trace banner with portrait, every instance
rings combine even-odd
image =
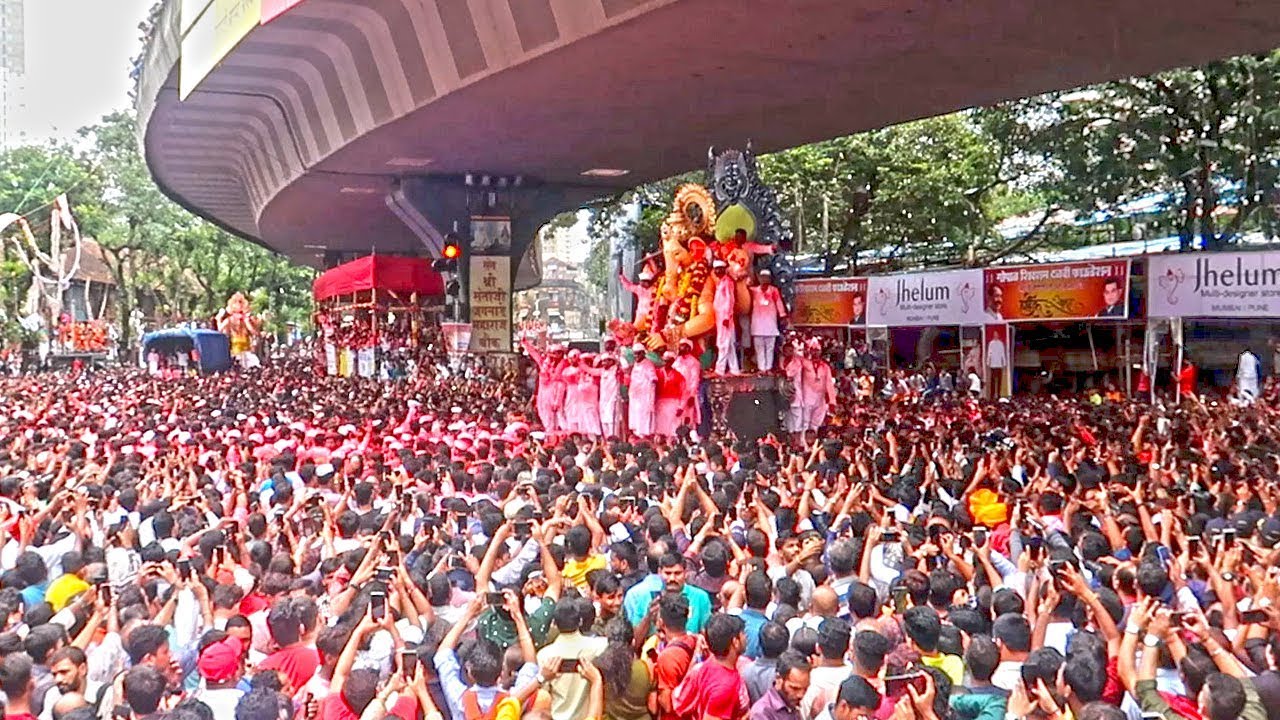
[[[1148,264],[1148,316],[1155,317],[1249,318],[1280,316],[1280,251],[1264,252],[1196,253],[1152,256]]]
[[[984,294],[983,311],[985,322],[995,324],[1026,321],[1054,321],[1096,319],[1123,319],[1128,317],[1129,271],[1131,262],[1127,259],[986,268],[984,272]]]
[[[1012,345],[1012,326],[1005,324],[989,324],[984,327],[984,358],[989,389],[988,396],[994,398],[1009,397],[1011,393]]]
[[[868,277],[868,299],[867,320],[869,324],[897,327],[979,324],[983,322],[982,303],[983,271],[974,269],[953,271]]]
[[[983,326],[960,326],[960,365],[957,376],[959,380],[965,378],[970,370],[976,370],[980,376],[985,375],[985,363],[983,353],[984,344]]]
[[[795,283],[795,293],[791,321],[797,326],[866,326],[867,278],[802,279]]]
[[[471,218],[470,223],[471,236],[469,248],[472,253],[478,255],[498,255],[510,253],[512,244],[510,217],[488,216],[476,216]]]

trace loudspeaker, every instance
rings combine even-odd
[[[785,410],[782,399],[776,390],[755,389],[735,392],[731,398],[726,413],[726,421],[738,439],[757,440],[771,432],[780,437],[782,433],[782,427],[779,421],[779,410]]]

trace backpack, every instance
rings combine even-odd
[[[483,711],[479,708],[478,694],[474,688],[469,688],[462,693],[461,704],[465,720],[494,720],[498,708],[502,701],[510,697],[506,692],[498,691],[488,709]]]

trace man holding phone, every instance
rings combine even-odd
[[[551,716],[553,720],[581,720],[589,700],[590,684],[578,671],[574,663],[587,663],[599,656],[607,646],[607,639],[602,637],[589,637],[582,634],[583,624],[595,613],[589,601],[580,597],[565,597],[556,602],[554,624],[559,633],[556,639],[538,652],[537,659],[540,666],[550,657],[561,658],[560,674],[545,686],[551,697]]]

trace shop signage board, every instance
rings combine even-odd
[[[189,0],[182,7],[182,24],[186,26],[188,11],[198,15],[184,33],[182,38],[179,85],[180,99],[185,100],[199,84],[238,43],[254,28],[258,27],[262,14],[262,0],[214,0],[198,13],[199,3]]]
[[[471,353],[512,353],[511,281],[510,258],[506,256],[490,256],[472,255],[470,259],[469,294],[471,321],[471,335],[469,349]]]
[[[990,324],[1032,321],[1058,321],[1096,319],[1123,319],[1128,317],[1129,272],[1130,264],[1128,259],[986,268],[984,272],[983,319]]]
[[[213,5],[214,0],[181,0],[179,18],[181,35],[185,36],[190,29],[197,21],[209,6]]]
[[[791,321],[798,326],[866,326],[867,278],[827,278],[798,280],[795,285],[795,293]]]
[[[868,277],[868,324],[896,327],[981,324],[983,320],[982,294],[983,272],[977,269]]]
[[[1280,316],[1280,251],[1265,252],[1191,253],[1151,256],[1148,265],[1148,315],[1152,317],[1252,318]]]

